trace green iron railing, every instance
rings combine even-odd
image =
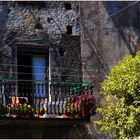
[[[91,82],[76,82],[66,81],[68,82],[60,81],[45,81],[23,80],[3,79],[1,80],[0,81],[0,116],[3,117],[12,117],[23,118],[27,117],[34,118],[32,117],[47,118],[81,118],[89,116],[94,114],[96,109],[95,98],[93,95],[94,91],[94,88]]]

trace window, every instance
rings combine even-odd
[[[67,33],[68,34],[72,34],[72,26],[68,25],[67,27],[66,25]]]
[[[18,80],[23,80],[18,82],[18,92],[20,97],[24,96],[25,98],[25,95],[28,99],[29,104],[33,104],[34,100],[34,98],[39,99],[37,98],[43,99],[41,98],[46,98],[47,94],[47,86],[45,82],[42,81],[45,80],[46,80],[45,74],[47,70],[48,66],[48,53],[44,47],[38,47],[38,48],[30,46],[31,47],[18,47],[17,59],[18,67]],[[34,88],[31,81],[33,81],[33,83],[35,84]]]
[[[71,4],[69,2],[65,2],[64,5],[66,9],[67,10],[71,10]]]

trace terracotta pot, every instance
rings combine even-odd
[[[68,116],[65,112],[64,117],[64,118],[68,118]]]

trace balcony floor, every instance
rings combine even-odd
[[[78,138],[83,138],[77,134],[76,129],[79,128],[82,132],[83,127],[83,123],[84,125],[90,119],[71,119],[67,118],[63,119],[54,118],[40,119],[41,118],[27,119],[21,120],[20,118],[16,118],[8,119],[5,118],[0,120],[0,129],[1,131],[0,138],[12,138],[17,139],[17,138],[21,139],[21,138],[25,139],[32,138],[44,138],[57,139],[62,138],[66,139],[69,138],[73,138],[77,139]],[[81,134],[83,135],[84,134],[84,130]]]
[[[12,128],[17,126],[23,128],[21,127],[29,126],[36,127],[36,126],[40,127],[45,126],[70,126],[79,125],[90,121],[90,118],[78,118],[74,119],[66,118],[61,119],[55,118],[48,118],[44,119],[36,118],[23,118],[25,119],[19,118],[4,118],[0,120],[0,128],[12,127]]]

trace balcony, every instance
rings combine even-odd
[[[93,88],[94,88],[91,83],[79,83],[63,82],[59,82],[37,81],[33,81],[17,80],[19,81],[13,80],[1,80],[0,83],[0,119],[16,120],[30,120],[30,122],[33,120],[71,120],[75,121],[79,120],[84,121],[89,121],[90,117],[90,116],[95,114],[96,107],[95,98],[93,94]]]

